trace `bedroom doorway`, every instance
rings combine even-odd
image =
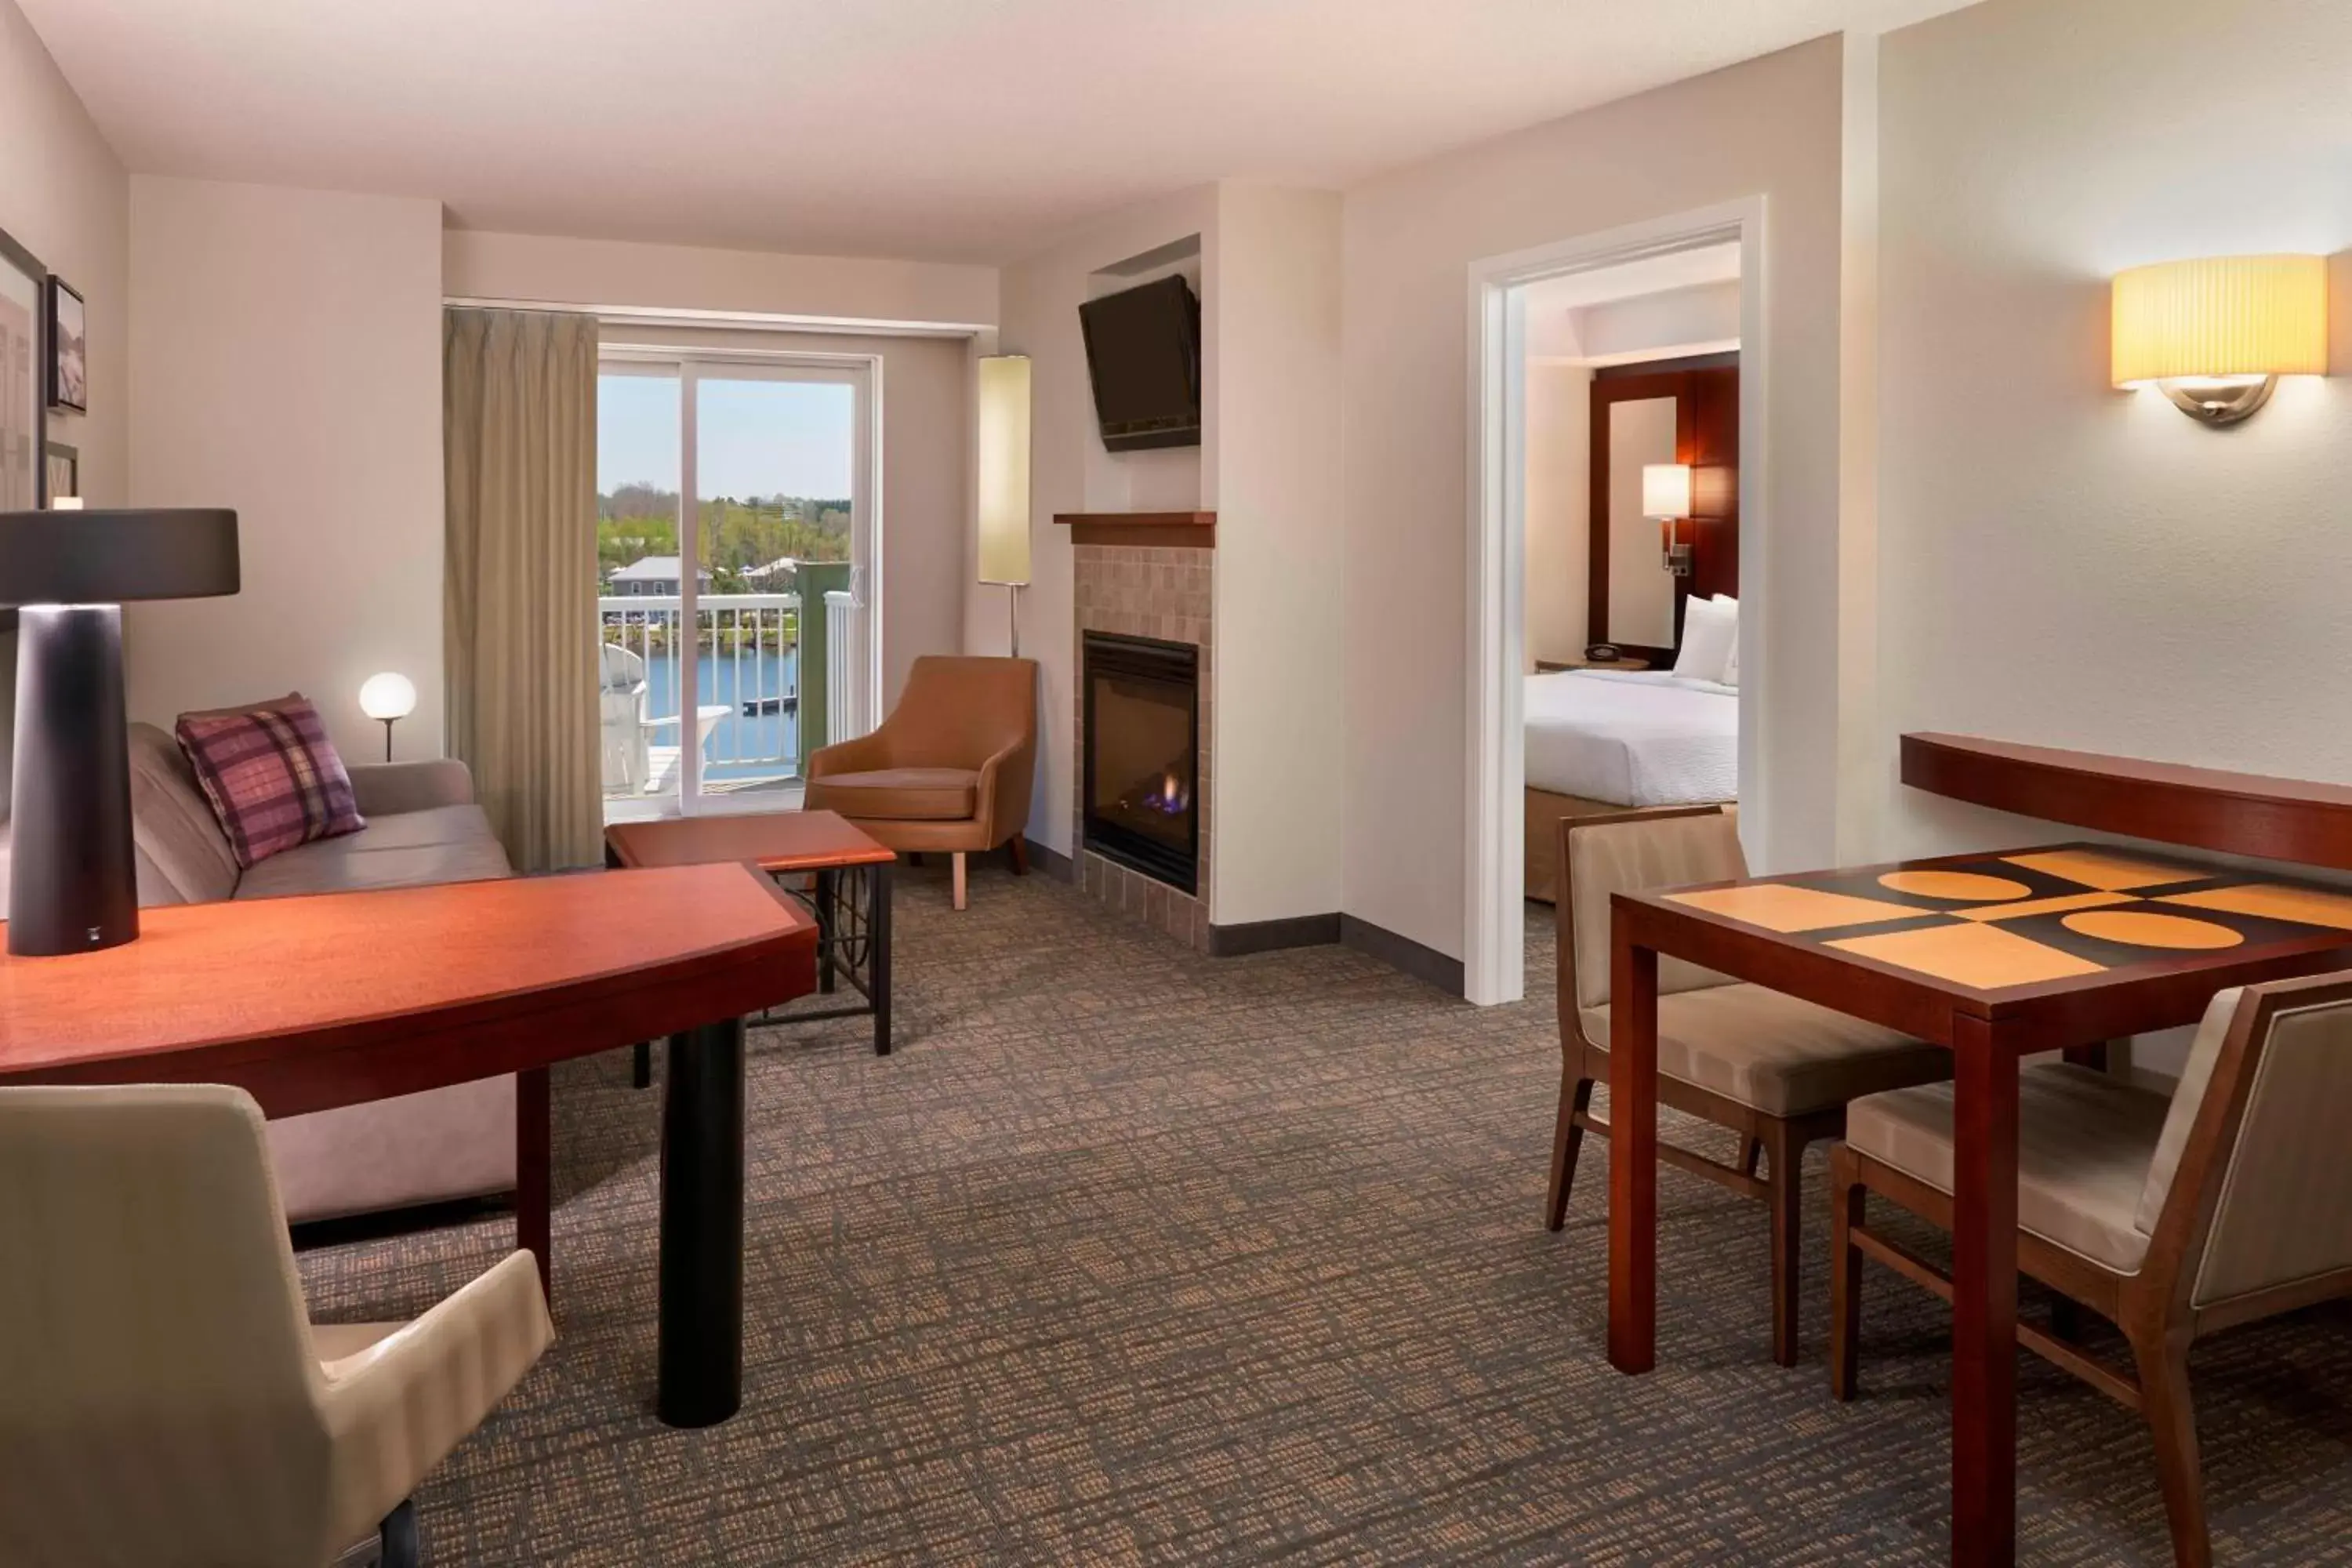
[[[1485,1005],[1523,995],[1530,900],[1555,897],[1559,820],[1645,807],[1739,799],[1745,837],[1769,808],[1755,788],[1754,676],[1760,653],[1753,592],[1743,592],[1739,561],[1762,559],[1761,198],[1492,259],[1473,268],[1473,525],[1466,995]]]

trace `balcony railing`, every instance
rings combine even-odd
[[[698,594],[694,629],[700,668],[690,730],[679,722],[683,604],[677,595],[600,596],[601,640],[625,654],[603,656],[604,783],[608,796],[655,795],[677,792],[681,749],[699,739],[705,790],[772,784],[797,774],[802,627],[799,594]]]

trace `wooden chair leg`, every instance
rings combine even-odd
[[[1832,1398],[1850,1401],[1857,1391],[1863,1256],[1852,1242],[1853,1228],[1865,1222],[1867,1189],[1854,1180],[1852,1155],[1842,1143],[1832,1150],[1832,1263],[1830,1329],[1830,1364]]]
[[[1798,1363],[1799,1297],[1801,1277],[1801,1230],[1802,1197],[1801,1149],[1785,1122],[1773,1122],[1766,1130],[1769,1199],[1771,1215],[1772,1356],[1777,1364],[1790,1368]]]
[[[2050,1332],[2054,1339],[2068,1344],[2079,1344],[2084,1337],[2086,1317],[2084,1308],[2070,1298],[2059,1293],[2051,1299],[2049,1312]]]
[[[958,850],[952,854],[952,907],[960,912],[967,908],[967,854]]]
[[[2158,1340],[2133,1344],[2144,1411],[2150,1431],[2178,1568],[2210,1568],[2212,1557],[2202,1492],[2201,1467],[2189,1380],[2188,1342]]]
[[[1594,1080],[1571,1078],[1564,1072],[1556,1128],[1546,1226],[1554,1233],[1562,1229],[1570,1199],[1572,1178],[1585,1129],[1576,1120],[1589,1109]]]
[[[1742,1173],[1752,1178],[1758,1174],[1763,1152],[1763,1144],[1760,1139],[1751,1137],[1743,1140],[1740,1164]]]
[[[1017,833],[1008,842],[1008,847],[1012,869],[1016,877],[1028,875],[1029,866],[1024,836]]]

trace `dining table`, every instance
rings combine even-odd
[[[1657,1360],[1657,973],[1661,956],[1677,958],[1929,1041],[1949,1051],[1955,1085],[1950,1560],[1958,1564],[2007,1564],[2015,1561],[2019,1064],[2038,1052],[2096,1052],[2108,1041],[2196,1022],[2218,990],[2352,966],[2352,891],[2246,868],[2094,843],[2064,843],[1612,895],[1612,906],[1611,1158],[1608,1357],[1622,1373],[1647,1373]]]
[[[135,942],[60,957],[0,957],[0,1084],[220,1083],[245,1089],[269,1118],[297,1115],[510,1073],[518,1075],[518,1233],[547,1277],[550,1250],[548,1077],[550,1064],[667,1037],[668,1067],[662,1113],[655,1415],[672,1426],[705,1426],[729,1418],[740,1405],[743,1239],[744,1015],[814,989],[816,921],[751,866],[714,863],[142,909]]]

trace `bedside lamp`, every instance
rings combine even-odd
[[[393,725],[414,711],[417,694],[412,681],[402,674],[387,671],[372,676],[362,684],[359,695],[359,704],[366,715],[383,723],[385,730],[385,762],[393,762]]]
[[[121,646],[121,603],[236,595],[240,585],[236,518],[231,510],[0,511],[0,601],[20,607],[13,785],[12,871],[6,948],[14,955],[56,955],[112,947],[136,940],[138,924]]]
[[[2309,255],[2268,255],[2186,260],[2136,268],[2116,275],[2112,283],[2111,380],[2118,389],[2155,385],[2183,411],[2209,426],[2222,426],[2243,421],[2268,403],[2281,374],[2326,374],[2328,367],[2326,258]]]
[[[1692,573],[1690,544],[1678,541],[1676,523],[1691,515],[1693,494],[1692,468],[1685,463],[1645,464],[1642,470],[1643,516],[1664,523],[1664,568],[1673,575],[1686,576]]]

